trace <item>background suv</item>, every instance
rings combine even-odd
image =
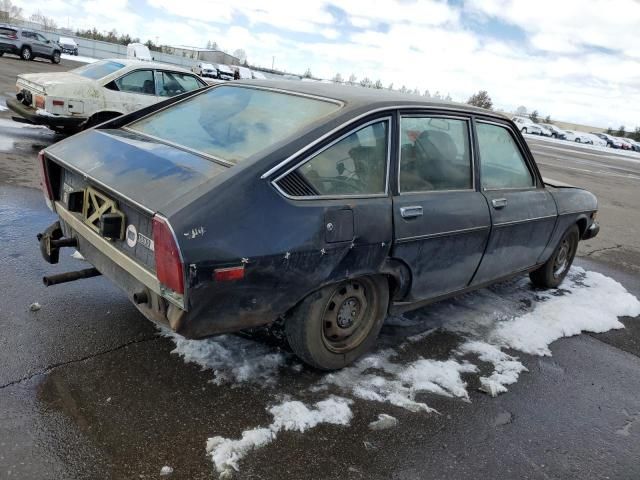
[[[0,25],[0,55],[7,53],[18,55],[24,60],[32,60],[37,57],[49,59],[54,63],[59,63],[61,51],[60,46],[56,43],[49,40],[37,32],[10,25]]]

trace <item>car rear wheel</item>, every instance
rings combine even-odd
[[[371,276],[347,280],[336,284],[327,286],[311,294],[293,309],[285,322],[285,333],[289,344],[296,355],[307,364],[322,370],[335,370],[345,367],[372,348],[375,342],[386,316],[389,299],[389,288],[386,278],[379,276]]]
[[[562,283],[572,264],[577,250],[579,239],[579,230],[577,225],[572,225],[565,233],[549,260],[535,271],[530,272],[529,276],[533,284],[538,287],[547,288],[556,288]]]
[[[53,54],[51,61],[55,64],[59,64],[60,63],[60,59],[61,57],[60,52],[56,51]]]
[[[580,143],[581,143],[581,141],[578,137],[577,139],[576,137],[575,142]]]
[[[21,51],[20,55],[23,60],[28,61],[33,59],[31,49],[28,47],[26,46],[22,48]]]

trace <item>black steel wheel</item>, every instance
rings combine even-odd
[[[389,298],[389,289],[387,280],[379,275],[346,280],[337,284],[325,287],[307,297],[291,311],[285,322],[285,331],[289,344],[296,355],[309,365],[324,370],[334,370],[344,367],[372,348],[386,316]]]
[[[544,265],[529,274],[531,280],[534,285],[544,288],[557,288],[562,282],[566,276],[573,262],[577,250],[579,239],[579,230],[577,225],[572,225],[565,233],[551,256]]]
[[[60,52],[56,51],[54,51],[51,61],[55,64],[59,64],[60,62],[61,56]]]

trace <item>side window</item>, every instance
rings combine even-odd
[[[464,120],[435,117],[402,117],[400,132],[400,192],[416,192],[446,190],[458,190],[473,189],[472,165],[468,122]]]
[[[24,38],[35,39],[35,34],[31,32],[25,31],[22,32],[22,37]]]
[[[481,184],[484,189],[523,188],[529,188],[535,186],[533,177],[510,131],[504,127],[492,124],[477,123],[477,133],[481,163]]]
[[[116,80],[115,83],[120,91],[125,92],[143,94],[155,95],[155,90],[154,79],[152,70],[139,70],[128,74]]]
[[[36,32],[36,39],[41,42],[46,43],[47,41],[47,39],[43,36],[41,34],[37,34]]]
[[[169,97],[200,88],[202,85],[198,82],[196,78],[190,75],[176,72],[171,72],[159,71],[158,74],[160,79],[159,84],[159,96]]]
[[[364,127],[350,134],[319,153],[305,163],[296,170],[320,195],[359,195],[385,194],[388,143],[388,120],[383,120]]]

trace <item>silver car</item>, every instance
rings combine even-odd
[[[32,60],[37,57],[49,59],[56,64],[60,62],[61,49],[57,43],[46,38],[41,34],[34,31],[11,25],[4,24],[0,26],[0,56],[6,53],[18,55],[24,60]]]

